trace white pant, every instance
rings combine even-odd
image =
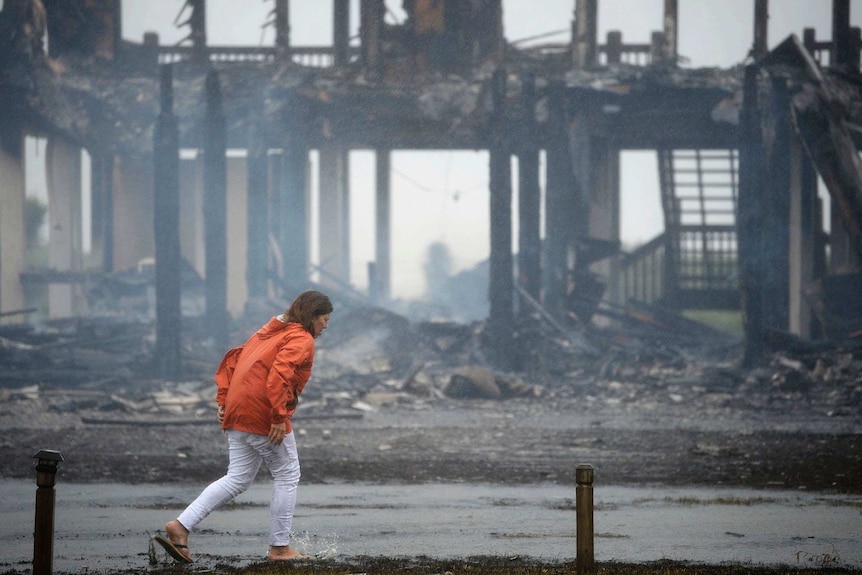
[[[207,487],[178,517],[179,522],[190,531],[214,510],[247,490],[254,480],[262,461],[266,463],[273,478],[273,488],[270,507],[270,546],[289,546],[292,522],[296,501],[296,492],[300,477],[300,469],[294,432],[287,434],[281,445],[272,445],[266,436],[234,430],[227,430],[229,449],[229,464],[227,474]]]

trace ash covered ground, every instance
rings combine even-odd
[[[412,322],[395,313],[368,307],[341,308],[319,342],[314,371],[294,420],[305,483],[338,481],[388,483],[463,482],[510,484],[575,483],[575,466],[587,462],[596,468],[596,484],[726,486],[862,493],[862,348],[794,342],[772,352],[755,368],[740,368],[741,342],[686,324],[615,329],[550,326],[538,316],[520,330],[523,371],[502,374],[486,367],[481,323]],[[73,482],[204,483],[223,475],[227,461],[225,439],[215,420],[213,374],[223,351],[214,349],[193,320],[186,320],[183,377],[173,382],[152,378],[153,325],[149,323],[95,317],[37,327],[4,328],[0,353],[4,367],[0,392],[0,477],[33,477],[33,455],[40,449],[59,449],[64,457],[59,480]],[[258,325],[251,320],[232,331],[233,344],[241,343]]]

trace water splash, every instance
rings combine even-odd
[[[326,534],[312,534],[307,531],[300,533],[292,533],[291,538],[292,544],[296,549],[317,559],[330,559],[335,557],[338,553],[337,545],[338,541],[338,537],[336,533]]]

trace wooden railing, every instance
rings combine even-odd
[[[806,27],[803,31],[803,45],[817,63],[822,67],[830,66],[836,63],[839,57],[835,52],[836,48],[832,40],[817,40],[815,29]],[[844,63],[854,65],[858,67],[860,63],[860,50],[862,50],[862,33],[858,27],[853,27],[847,32],[851,35],[848,39],[849,43],[849,52],[843,56],[846,61]]]
[[[622,64],[636,66],[648,66],[661,60],[665,35],[661,32],[653,32],[649,43],[624,43],[621,31],[608,31],[606,38],[606,43],[595,45],[596,55],[596,64],[602,66]],[[540,58],[559,60],[563,59],[570,68],[574,48],[572,42],[566,43],[548,43],[532,45],[518,48],[521,52]]]
[[[730,226],[684,226],[680,228],[676,246],[671,245],[672,237],[666,232],[622,257],[622,269],[623,293],[626,300],[632,299],[648,303],[659,303],[672,307],[687,309],[736,309],[739,304],[737,240],[735,230]]]
[[[598,46],[599,60],[599,65],[607,65],[624,64],[638,66],[647,66],[659,60],[665,35],[659,32],[654,32],[650,43],[642,43],[624,44],[622,40],[622,33],[618,31],[608,31],[606,38],[606,43]]]
[[[663,233],[630,253],[623,255],[622,264],[623,292],[626,300],[633,299],[649,303],[653,303],[661,301],[667,293],[666,279],[667,266],[669,262],[667,246],[668,238],[667,234]]]
[[[735,226],[714,226],[680,226],[678,242],[677,282],[680,289],[701,290],[736,290],[738,283],[738,247]]]
[[[272,46],[258,47],[234,46],[206,46],[205,51],[206,56],[212,63],[272,63],[278,58],[278,49]],[[334,62],[334,48],[330,46],[294,46],[287,49],[287,56],[295,63],[302,66],[322,68],[331,67]],[[158,46],[158,63],[163,64],[191,60],[197,57],[197,49],[193,46]],[[352,47],[349,53],[351,62],[360,56],[359,48]]]
[[[803,43],[806,49],[813,57],[816,62],[822,67],[828,66],[831,60],[832,41],[817,41],[815,36],[816,32],[814,28],[805,28],[803,32]]]

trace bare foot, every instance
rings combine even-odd
[[[268,560],[273,561],[280,561],[300,559],[308,558],[308,555],[303,554],[290,546],[271,546],[268,555]]]
[[[170,541],[179,547],[179,551],[190,560],[193,560],[187,547],[189,534],[190,532],[176,519],[169,522],[165,526],[165,531]]]

